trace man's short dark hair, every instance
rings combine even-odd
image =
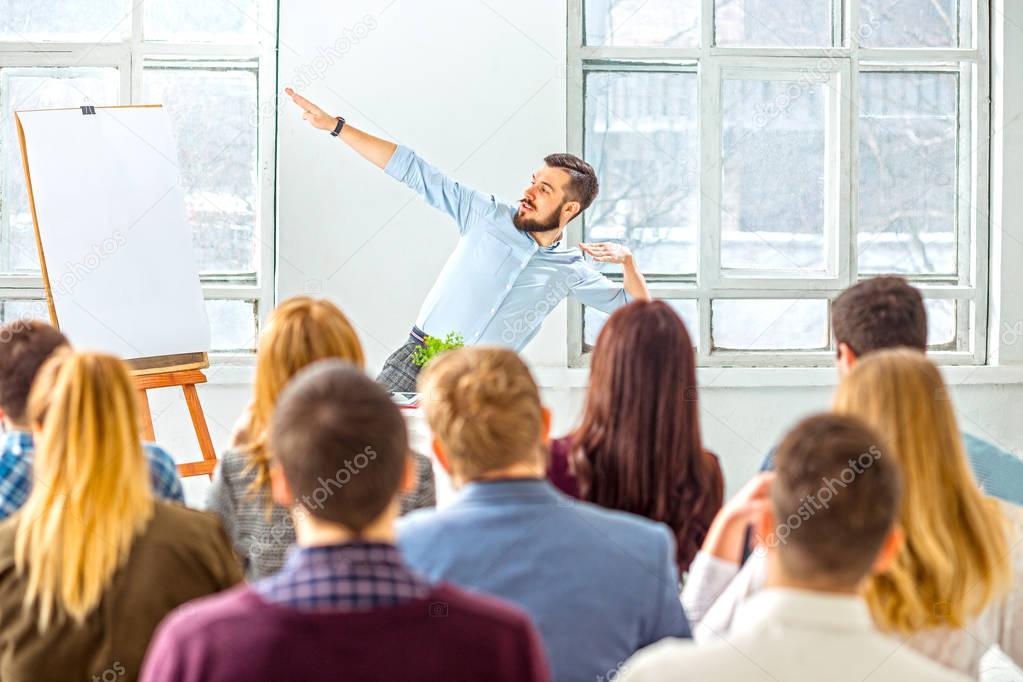
[[[821,415],[804,419],[789,432],[779,447],[775,458],[776,476],[771,489],[776,538],[767,538],[769,545],[776,541],[781,563],[789,577],[810,584],[837,587],[853,587],[868,575],[882,545],[898,516],[901,499],[901,476],[896,461],[878,434],[857,419],[845,416]]]
[[[578,201],[581,206],[580,213],[590,206],[599,193],[599,183],[593,167],[588,163],[574,155],[566,153],[548,155],[544,160],[547,166],[564,170],[569,174],[570,178],[567,194],[570,201]]]
[[[342,360],[329,359],[316,362],[299,372],[281,393],[271,421],[269,447],[271,456],[281,467],[297,504],[316,517],[358,533],[379,518],[397,496],[409,454],[406,428],[399,410],[385,390],[356,367]]]
[[[68,340],[61,332],[43,321],[35,320],[16,320],[0,327],[0,407],[11,421],[23,423],[25,419],[26,404],[32,383],[40,368],[56,349],[69,345]]]
[[[927,325],[926,310],[920,292],[901,277],[891,276],[881,276],[862,281],[841,293],[832,303],[832,323],[836,342],[847,344],[858,357],[876,350],[900,347],[908,347],[924,351],[927,347]]]

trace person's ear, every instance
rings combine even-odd
[[[400,491],[403,493],[410,493],[415,491],[418,481],[418,477],[417,462],[414,453],[410,452],[407,458],[400,485]]]
[[[576,201],[568,201],[563,205],[562,212],[563,224],[566,224],[572,220],[581,213],[582,208],[580,203]]]
[[[552,414],[549,408],[542,406],[541,409],[541,420],[540,441],[544,446],[549,445],[552,420]]]
[[[839,341],[837,353],[837,364],[841,375],[843,376],[849,373],[857,358],[856,354],[847,343]]]
[[[872,574],[883,574],[888,570],[899,555],[904,546],[905,536],[902,527],[898,525],[894,525],[884,540],[872,566]]]
[[[280,465],[275,463],[271,463],[269,470],[271,491],[271,495],[274,502],[279,505],[286,508],[291,507],[294,502],[294,496],[289,484]]]
[[[450,463],[442,445],[439,439],[435,435],[432,439],[431,446],[434,453],[445,472],[450,476],[452,475],[452,471]]]

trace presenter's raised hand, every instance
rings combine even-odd
[[[582,251],[592,257],[595,261],[622,264],[631,260],[633,256],[631,250],[627,247],[621,244],[610,242],[600,242],[598,243],[580,243],[579,246]]]
[[[331,115],[324,111],[314,104],[297,93],[291,88],[286,88],[285,93],[291,98],[293,102],[303,110],[303,119],[308,122],[317,129],[328,131],[333,130],[338,123],[337,117]]]

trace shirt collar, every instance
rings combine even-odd
[[[546,480],[525,478],[521,479],[505,479],[470,482],[463,486],[458,496],[458,501],[474,503],[484,502],[489,503],[512,502],[519,503],[523,502],[545,504],[560,504],[563,500],[564,496],[559,492]]]
[[[860,631],[875,630],[867,604],[858,596],[784,588],[767,588],[754,595],[739,607],[735,623],[736,629],[747,629],[763,624],[780,624],[798,629]]]
[[[3,445],[3,451],[16,455],[28,455],[32,453],[34,449],[33,437],[31,432],[17,431],[10,431],[5,434]]]
[[[398,566],[405,566],[399,550],[392,544],[372,542],[351,542],[342,544],[307,546],[294,546],[289,550],[285,566],[285,570],[295,570],[312,566],[330,566],[340,570],[355,564],[386,564]]]

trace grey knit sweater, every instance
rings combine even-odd
[[[248,470],[248,457],[242,452],[233,449],[225,452],[219,461],[207,499],[207,510],[219,515],[235,550],[243,562],[247,579],[254,580],[273,574],[282,567],[287,550],[295,543],[294,527],[288,511],[274,503],[268,517],[266,493],[252,494],[249,489],[255,477],[255,470]],[[414,452],[417,467],[418,481],[416,489],[401,498],[401,513],[435,505],[435,484],[430,458]]]

